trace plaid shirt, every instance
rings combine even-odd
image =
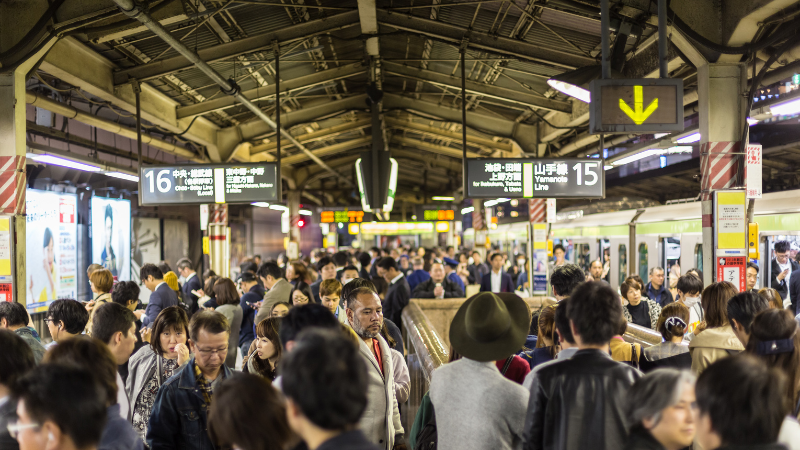
[[[212,400],[213,390],[211,383],[209,383],[203,375],[198,365],[195,362],[194,367],[194,371],[196,378],[197,383],[203,396],[204,401],[204,405],[207,409],[209,407]]]

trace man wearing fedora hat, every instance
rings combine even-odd
[[[625,397],[631,386],[642,375],[639,371],[627,365],[612,360],[609,351],[609,341],[616,334],[622,312],[621,302],[617,294],[605,282],[587,282],[577,287],[569,298],[566,311],[572,333],[579,350],[570,358],[545,367],[538,371],[531,385],[530,398],[525,423],[525,450],[608,450],[624,448],[627,438],[627,429],[625,411]]]
[[[522,386],[505,378],[495,365],[495,361],[505,359],[516,352],[525,342],[530,324],[527,304],[519,297],[510,293],[500,293],[482,292],[466,300],[458,310],[452,321],[449,336],[452,347],[462,358],[439,368],[433,374],[430,389],[430,397],[435,410],[439,450],[490,449],[515,449],[521,447],[525,412],[529,394]]]

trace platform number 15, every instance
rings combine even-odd
[[[591,169],[595,169],[599,166],[594,163],[576,163],[573,167],[577,174],[577,185],[581,185],[592,186],[596,184],[598,180],[598,174]],[[584,183],[582,183],[583,175],[581,171],[581,165],[584,165],[585,169],[585,173],[586,179]]]
[[[145,174],[145,178],[149,179],[149,188],[150,192],[155,192],[154,184],[157,184],[158,190],[163,193],[169,192],[172,184],[169,178],[165,176],[169,174],[170,170],[161,170],[155,177],[155,182],[154,179],[154,171],[151,171]]]

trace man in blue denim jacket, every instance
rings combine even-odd
[[[146,439],[150,450],[170,449],[209,450],[217,449],[207,433],[207,413],[213,397],[213,392],[222,380],[229,377],[232,372],[224,364],[227,354],[230,328],[223,314],[213,311],[202,311],[193,315],[189,326],[190,346],[192,352],[195,356],[181,369],[161,386],[156,396],[149,422],[149,428]]]

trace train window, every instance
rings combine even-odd
[[[695,268],[699,269],[702,273],[703,269],[703,248],[702,244],[696,244],[694,253],[695,259]]]
[[[588,270],[591,263],[591,252],[589,244],[577,244],[577,259],[576,263],[584,271]]]
[[[627,250],[625,244],[619,244],[619,285],[623,284],[627,276]]]
[[[639,276],[644,280],[648,280],[648,249],[646,243],[641,243],[639,246],[638,257],[639,261],[638,266],[639,264]]]

